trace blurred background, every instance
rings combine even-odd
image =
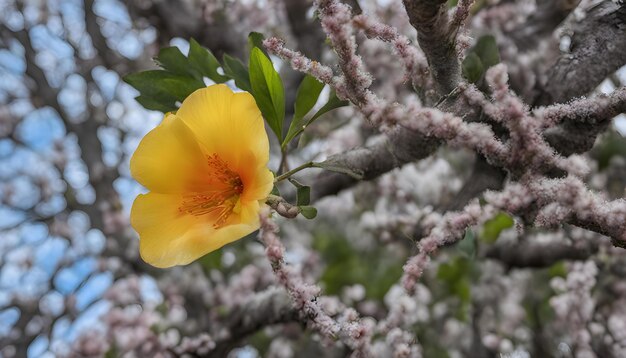
[[[152,356],[192,352],[197,356],[218,344],[224,356],[313,356],[322,352],[342,356],[341,348],[327,349],[298,323],[288,322],[221,340],[219,333],[225,326],[236,332],[229,313],[275,283],[261,245],[250,236],[187,267],[164,270],[152,269],[138,258],[138,240],[127,219],[135,195],[146,191],[129,176],[128,161],[142,136],[161,121],[162,113],[145,110],[133,99],[138,93],[120,79],[129,73],[156,67],[151,59],[162,46],[178,46],[186,54],[191,36],[221,59],[223,53],[244,59],[249,31],[278,36],[310,57],[331,64],[334,60],[308,0],[180,0],[174,1],[118,0],[0,0],[0,357],[117,356]],[[391,305],[402,304],[427,357],[461,356],[476,349],[541,356],[542,351],[571,356],[571,338],[566,317],[576,310],[554,298],[570,294],[602,316],[596,320],[602,336],[621,331],[606,344],[609,350],[626,348],[623,326],[626,314],[592,292],[624,294],[624,254],[593,240],[593,235],[580,229],[527,233],[546,246],[564,240],[573,248],[569,255],[522,267],[494,250],[477,250],[475,246],[517,241],[520,235],[506,215],[472,233],[469,246],[445,249],[420,286],[418,297],[407,301],[398,284],[404,262],[415,247],[411,239],[417,221],[450,201],[470,172],[473,154],[460,150],[441,149],[435,155],[315,204],[321,215],[311,223],[300,219],[280,224],[290,260],[309,279],[321,283],[329,305],[340,303],[356,308],[362,315],[383,318]],[[318,159],[378,140],[376,133],[351,108],[342,108],[311,128],[291,156],[291,164]],[[589,155],[598,171],[588,180],[591,186],[606,190],[612,198],[623,197],[626,178],[626,118],[622,114]],[[418,100],[404,80],[404,71],[385,46],[360,38],[360,51],[377,80],[373,88],[387,98]],[[353,10],[373,14],[415,40],[415,33],[408,23],[400,0],[353,0]],[[520,5],[518,11],[500,22],[520,27],[534,10],[534,1],[501,1]],[[302,76],[284,67],[283,72],[289,109]],[[625,68],[600,82],[596,91],[608,93],[626,82]],[[481,33],[497,31],[499,24],[477,23]],[[577,276],[585,285],[572,289],[570,284]],[[482,7],[498,7],[499,1],[483,1]],[[302,180],[314,185],[311,174]]]

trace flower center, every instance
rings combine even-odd
[[[183,196],[183,201],[179,209],[180,212],[190,214],[196,216],[211,214],[215,215],[216,220],[213,226],[216,229],[224,225],[226,221],[232,213],[244,188],[243,183],[239,175],[229,168],[228,164],[224,161],[216,154],[212,154],[207,157],[209,167],[212,173],[212,178],[216,182],[211,188],[201,192],[196,192]]]

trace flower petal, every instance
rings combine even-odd
[[[265,200],[272,190],[274,185],[274,176],[272,172],[265,167],[254,170],[251,176],[253,178],[247,184],[244,178],[244,192],[242,193],[241,200],[245,202],[252,201]]]
[[[193,133],[180,118],[173,114],[166,114],[162,123],[147,134],[139,144],[130,161],[130,168],[132,176],[139,182],[151,191],[163,193],[176,193],[201,188],[204,180],[208,177],[207,170],[206,158]]]
[[[184,100],[177,114],[195,134],[198,139],[204,146],[208,153],[215,153],[229,163],[237,163],[248,160],[247,156],[252,152],[256,163],[247,163],[248,166],[256,167],[260,165],[265,166],[269,159],[269,143],[262,116],[252,95],[246,92],[235,93],[224,84],[220,84],[197,90]]]
[[[241,215],[235,216],[229,221],[234,223],[217,229],[213,228],[212,223],[208,221],[206,216],[194,216],[179,212],[178,208],[183,198],[178,195],[150,193],[136,197],[131,212],[131,224],[140,235],[140,253],[143,260],[154,266],[163,268],[187,264],[229,243],[237,240],[249,234],[259,228],[258,205],[246,205],[242,210]]]

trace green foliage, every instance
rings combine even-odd
[[[558,276],[563,277],[567,275],[565,264],[561,261],[546,269],[538,269],[534,271],[532,288],[524,298],[522,302],[524,308],[526,312],[526,319],[530,327],[534,329],[545,326],[545,322],[550,322],[554,319],[555,313],[550,304],[550,300],[556,293],[550,285],[551,279]]]
[[[477,242],[475,233],[471,229],[467,229],[464,236],[463,240],[457,244],[457,250],[463,255],[468,258],[472,259],[476,256],[478,242]]]
[[[250,49],[249,74],[250,90],[270,127],[281,143],[282,149],[294,138],[303,131],[305,127],[325,113],[335,108],[347,105],[348,101],[340,101],[333,92],[324,106],[306,122],[305,117],[315,105],[324,86],[321,82],[309,75],[305,76],[299,86],[294,105],[294,115],[287,133],[283,139],[283,127],[285,116],[285,104],[283,84],[279,74],[275,70],[269,57],[262,44],[264,38],[262,34],[253,31],[248,37],[248,45]]]
[[[164,70],[151,70],[127,75],[123,80],[137,89],[141,94],[135,99],[147,109],[165,112],[173,111],[177,109],[176,102],[182,102],[189,94],[198,89],[204,87],[204,83],[196,78],[174,74],[174,73]]]
[[[270,194],[273,195],[277,196],[281,196],[280,192],[277,186],[278,185],[274,185]]]
[[[591,152],[592,156],[598,161],[600,171],[607,168],[612,158],[616,156],[626,158],[626,138],[615,131],[610,131],[607,136],[602,137],[598,144],[593,149]]]
[[[248,37],[248,46],[250,50],[248,65],[238,59],[224,53],[222,63],[207,49],[203,47],[194,39],[190,39],[187,57],[176,47],[162,48],[155,60],[160,69],[140,72],[127,75],[124,80],[140,92],[136,100],[147,109],[165,112],[176,111],[179,104],[194,91],[207,86],[204,82],[207,78],[216,83],[223,83],[232,79],[238,88],[251,93],[269,126],[280,141],[283,148],[309,125],[319,117],[331,110],[348,104],[348,102],[339,100],[334,92],[330,94],[328,102],[308,119],[304,119],[317,102],[324,85],[311,76],[305,76],[299,87],[294,108],[294,118],[283,141],[283,126],[285,118],[285,96],[283,84],[280,76],[262,45],[264,38],[262,34],[252,31]]]
[[[440,333],[433,329],[423,329],[418,332],[417,337],[417,341],[421,343],[422,349],[422,356],[430,358],[449,358],[450,356],[448,352],[447,347],[442,346],[440,343],[441,337]]]
[[[251,51],[254,47],[259,48],[268,58],[269,56],[262,43],[264,39],[264,38],[263,34],[256,32],[251,32],[248,36],[248,50]]]
[[[473,48],[469,50],[462,64],[463,75],[470,83],[478,83],[483,78],[484,74],[488,68],[500,63],[500,56],[495,37],[491,35],[486,35],[481,37]]]
[[[223,59],[224,67],[223,65],[224,72],[226,75],[234,80],[237,87],[245,91],[251,92],[251,87],[248,70],[244,64],[239,60],[227,54],[224,54]]]
[[[207,77],[218,83],[226,81],[228,77],[220,75],[217,70],[221,66],[209,50],[200,46],[195,40],[191,39],[189,53],[186,58],[177,47],[169,47],[161,49],[155,61],[161,70],[151,70],[130,74],[124,77],[125,81],[141,93],[136,99],[141,105],[148,109],[164,112],[175,111],[177,108],[176,103],[181,102],[194,91],[205,86],[203,78]]]
[[[452,295],[458,298],[461,304],[457,313],[457,318],[464,320],[467,319],[467,310],[471,302],[471,280],[475,270],[473,261],[463,255],[459,255],[454,258],[440,265],[437,272],[437,279],[443,283],[447,295]]]
[[[329,99],[326,104],[315,113],[312,118],[308,121],[306,125],[309,125],[322,115],[334,109],[349,105],[349,101],[345,100],[340,100],[336,95],[335,91],[333,89],[329,95]]]
[[[273,340],[273,338],[268,335],[266,331],[261,329],[248,338],[248,342],[259,352],[260,356],[266,356],[267,352],[268,351]]]
[[[197,72],[190,66],[188,66],[188,62],[186,57],[182,53],[178,47],[167,47],[161,49],[157,57],[154,58],[155,62],[161,67],[165,70],[178,75],[191,77],[198,78]]]
[[[317,102],[324,87],[322,83],[310,76],[305,76],[299,87],[294,105],[294,116],[284,138],[283,129],[285,118],[285,95],[282,79],[275,69],[269,56],[262,46],[264,38],[262,34],[252,31],[247,39],[250,50],[248,65],[238,59],[224,53],[222,63],[209,51],[192,38],[189,42],[189,51],[187,57],[176,47],[162,48],[154,60],[160,68],[126,75],[123,80],[139,91],[136,100],[147,109],[173,113],[178,107],[193,91],[206,87],[205,78],[217,83],[223,83],[232,79],[239,89],[250,92],[254,98],[265,120],[278,139],[284,152],[287,144],[301,133],[309,125],[326,113],[336,108],[348,105],[348,101],[341,101],[332,90],[328,100],[315,114],[309,114]],[[320,167],[345,173],[358,178],[362,175],[343,168],[336,168],[331,164],[321,164]],[[315,208],[306,208],[303,217],[315,217],[316,213]],[[301,195],[308,189],[301,189]]]
[[[176,102],[181,102],[190,94],[197,89],[205,87],[203,80],[205,76],[216,82],[223,82],[229,78],[218,74],[217,70],[220,65],[208,49],[201,47],[195,40],[191,39],[189,55],[185,57],[177,47],[169,47],[161,49],[155,61],[163,70],[150,70],[128,75],[123,79],[141,93],[136,100],[146,108],[166,112],[177,110]]]
[[[296,189],[296,204],[300,209],[300,214],[304,217],[308,219],[314,219],[317,215],[317,210],[314,206],[309,206],[310,202],[310,197],[311,187],[302,184],[293,178],[289,178],[288,180]]]
[[[283,148],[287,144],[300,133],[303,131],[306,126],[304,124],[304,117],[313,107],[317,101],[324,85],[312,76],[306,75],[300,84],[298,89],[294,106],[294,115],[286,136],[282,144]]]
[[[478,43],[474,46],[473,50],[479,57],[483,65],[486,69],[495,65],[500,62],[500,57],[498,47],[494,36],[490,35],[486,35],[479,38]]]
[[[308,219],[314,219],[317,215],[317,210],[315,207],[311,206],[303,205],[305,206],[299,206],[299,207],[301,210],[301,212],[300,212],[302,216]]]
[[[114,345],[107,350],[104,356],[104,358],[114,358],[118,357],[120,353],[118,351],[117,347]]]
[[[296,189],[296,204],[300,210],[300,214],[304,217],[308,219],[314,219],[317,215],[317,209],[314,207],[309,205],[310,203],[310,199],[311,187],[304,185],[293,178],[288,178],[288,180]]]
[[[400,257],[391,250],[387,250],[383,247],[375,251],[357,251],[344,237],[322,234],[315,237],[314,247],[321,255],[326,264],[321,280],[325,288],[325,292],[329,294],[339,294],[344,286],[360,284],[365,287],[367,298],[381,300],[392,285],[398,281],[402,274],[402,265],[407,257]]]
[[[296,187],[296,202],[298,206],[307,205],[309,205],[310,201],[310,193],[311,189],[310,186],[307,186],[300,183],[296,180],[292,178],[288,178],[289,182]]]
[[[310,75],[306,75],[303,79],[298,88],[296,100],[294,106],[294,122],[296,118],[302,119],[314,106],[324,86],[325,85]]]
[[[304,129],[310,125],[316,120],[326,113],[334,109],[349,105],[349,101],[343,101],[338,98],[334,90],[331,91],[328,101],[313,115],[307,121],[303,117],[310,111],[317,101],[321,92],[323,85],[315,95],[315,85],[310,83],[306,85],[308,89],[303,90],[303,95],[300,97],[300,90],[302,87],[305,80],[310,82],[315,80],[307,80],[306,76],[298,91],[298,97],[303,98],[300,105],[298,105],[298,100],[296,100],[296,106],[295,110],[300,112],[295,114],[286,137],[282,144],[283,148],[294,138],[304,131]],[[310,92],[311,97],[308,97],[306,92]],[[309,104],[310,108],[306,109]]]
[[[523,302],[523,306],[526,312],[526,316],[528,324],[531,328],[537,328],[545,326],[545,322],[550,322],[554,320],[555,314],[554,310],[550,304],[550,296],[546,296],[541,299],[537,297],[532,297],[528,298]]]
[[[506,229],[513,227],[514,221],[510,216],[505,213],[501,212],[491,219],[485,222],[483,226],[481,236],[481,240],[488,243],[492,243],[496,242],[501,232]]]
[[[282,130],[285,113],[285,100],[283,84],[281,79],[270,60],[259,48],[255,47],[250,53],[249,68],[249,77],[253,95],[264,117],[279,140],[282,140]]]
[[[249,245],[256,245],[255,240],[257,233],[253,232],[239,240],[233,242],[218,250],[208,253],[196,261],[201,265],[203,272],[207,275],[213,270],[218,270],[225,275],[227,275],[238,272],[244,267],[254,260],[255,255],[250,250]],[[225,250],[232,252],[236,258],[233,264],[229,266],[223,266],[223,257]]]
[[[189,64],[192,68],[196,70],[200,75],[205,76],[217,83],[222,83],[228,81],[229,77],[219,74],[218,69],[221,65],[215,56],[207,49],[201,46],[192,38],[190,41],[190,47],[188,56]]]
[[[209,272],[213,269],[220,269],[222,265],[223,250],[217,250],[207,254],[199,259],[198,261],[201,265],[205,272]]]
[[[442,281],[447,285],[449,291],[459,297],[463,302],[469,302],[471,297],[470,290],[469,274],[471,270],[471,262],[468,258],[461,256],[457,256],[457,257],[440,265],[437,274],[437,278]]]
[[[484,72],[484,68],[480,59],[478,55],[474,52],[470,52],[463,61],[462,66],[463,75],[469,82],[474,83],[478,82],[481,78]]]
[[[567,275],[568,270],[567,269],[564,261],[558,261],[548,268],[548,273],[550,277],[550,278],[559,277],[565,278]]]

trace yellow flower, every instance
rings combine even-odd
[[[143,138],[131,159],[130,166],[132,176],[151,191],[136,198],[131,211],[131,224],[140,235],[140,255],[147,263],[162,268],[187,264],[202,256],[242,237],[259,228],[259,212],[273,185],[273,175],[267,168],[269,157],[269,144],[262,117],[253,97],[248,93],[234,93],[225,85],[214,85],[193,92],[182,104],[176,114],[168,113],[161,124],[151,131]]]

